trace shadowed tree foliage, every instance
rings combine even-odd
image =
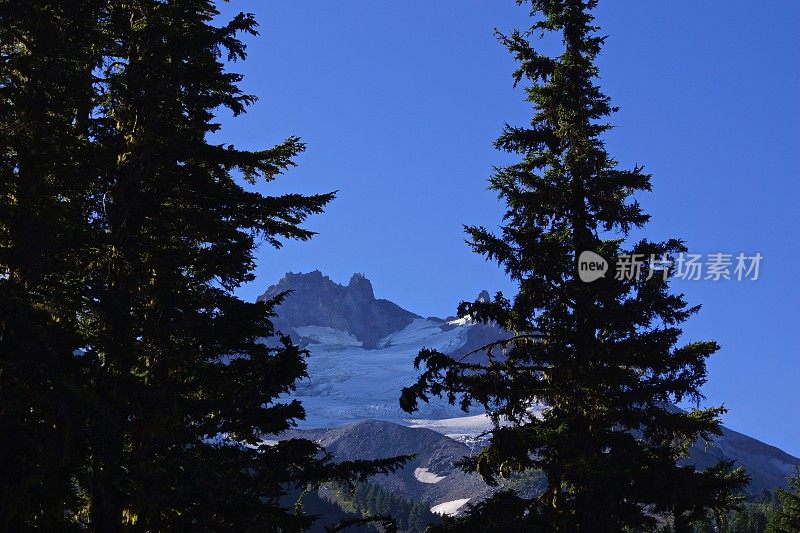
[[[777,489],[777,495],[779,502],[778,508],[770,515],[767,530],[768,533],[787,533],[800,531],[800,467],[798,467],[789,479],[789,491],[781,489]]]
[[[82,388],[83,364],[73,354],[84,345],[78,333],[78,321],[83,303],[80,289],[85,280],[82,262],[88,245],[87,196],[91,172],[87,172],[88,122],[92,98],[91,76],[97,27],[94,23],[95,2],[1,2],[0,7],[0,437],[0,531],[23,531],[34,527],[52,531],[68,529],[85,503],[80,490],[76,490],[76,475],[86,453],[85,423],[90,394]]]
[[[93,531],[232,530],[296,531],[311,523],[300,508],[283,508],[278,502],[291,486],[308,487],[330,480],[343,481],[394,471],[404,460],[362,461],[334,464],[316,443],[301,438],[264,445],[263,436],[284,430],[305,414],[299,402],[280,399],[305,372],[305,352],[272,330],[272,310],[285,295],[266,302],[244,303],[233,291],[253,278],[256,244],[312,237],[300,224],[331,201],[334,194],[265,196],[257,182],[270,182],[290,166],[305,146],[295,136],[267,150],[244,150],[210,141],[220,128],[214,116],[221,111],[239,115],[256,99],[239,89],[240,75],[227,71],[226,64],[246,57],[240,33],[256,35],[256,21],[244,13],[219,26],[214,1],[109,0],[77,4],[50,2],[1,2],[2,64],[0,73],[3,197],[0,208],[2,317],[0,384],[3,435],[19,464],[3,465],[2,520],[13,530],[78,522]]]
[[[693,342],[679,347],[680,324],[699,310],[669,291],[666,275],[614,276],[614,258],[637,253],[648,268],[685,250],[680,240],[630,242],[629,233],[648,222],[633,194],[651,189],[650,176],[640,167],[623,170],[604,148],[603,136],[612,128],[607,119],[615,110],[597,85],[598,71],[595,62],[604,40],[592,23],[595,0],[530,0],[532,27],[498,37],[518,61],[514,84],[526,82],[527,99],[535,110],[529,126],[506,126],[496,143],[497,148],[520,156],[520,162],[496,169],[489,184],[507,206],[500,234],[478,227],[466,227],[472,249],[499,264],[518,285],[518,294],[510,300],[499,294],[493,300],[460,304],[458,315],[480,321],[495,321],[516,336],[487,346],[487,364],[423,349],[415,363],[425,368],[416,384],[404,390],[400,405],[409,412],[432,395],[444,395],[466,407],[476,404],[488,409],[496,423],[489,446],[476,456],[463,459],[464,469],[479,472],[488,482],[529,469],[542,469],[548,486],[537,499],[504,492],[468,510],[465,517],[449,523],[452,530],[508,531],[512,524],[516,530],[552,532],[614,532],[656,528],[658,517],[672,516],[677,531],[690,531],[692,522],[705,520],[709,513],[719,515],[735,504],[735,493],[747,482],[745,474],[724,461],[703,471],[677,464],[693,442],[719,434],[721,407],[683,412],[670,406],[676,401],[699,401],[706,376],[705,360],[719,348],[715,342]],[[612,260],[611,271],[591,284],[578,279],[579,253],[592,250]],[[538,51],[528,39],[541,35],[562,41],[561,53],[551,57]]]
[[[411,500],[388,490],[375,483],[359,483],[353,486],[342,485],[328,487],[330,496],[342,509],[358,514],[365,519],[375,519],[381,523],[387,517],[391,517],[397,529],[406,533],[423,533],[429,525],[440,522],[439,516],[430,512],[430,503]],[[383,528],[389,527],[384,523]]]

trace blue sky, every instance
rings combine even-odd
[[[510,160],[491,147],[504,122],[525,124],[532,115],[521,90],[511,88],[512,59],[494,40],[493,28],[507,29],[527,24],[527,11],[510,0],[307,1],[299,2],[232,3],[225,12],[255,9],[262,35],[248,41],[249,60],[233,67],[246,75],[243,87],[261,99],[244,118],[221,117],[225,127],[220,139],[243,147],[262,148],[295,133],[309,144],[297,167],[264,192],[339,190],[339,198],[308,226],[320,234],[308,243],[290,243],[277,252],[265,246],[260,252],[256,282],[240,289],[241,297],[253,299],[286,271],[320,270],[344,284],[353,272],[363,272],[371,279],[378,297],[389,298],[419,315],[452,315],[459,300],[474,298],[481,289],[514,291],[499,269],[468,250],[460,224],[497,225],[503,207],[485,186],[492,167]],[[653,174],[654,192],[639,198],[653,217],[646,234],[651,238],[681,237],[694,252],[762,253],[761,279],[754,282],[675,282],[674,288],[704,308],[685,328],[686,340],[716,338],[724,348],[711,360],[705,393],[710,404],[724,403],[730,410],[723,420],[731,426],[800,456],[800,341],[797,309],[800,298],[800,184],[800,2],[644,1],[603,2],[596,20],[609,37],[600,61],[603,88],[620,108],[606,145],[623,166],[641,163]]]

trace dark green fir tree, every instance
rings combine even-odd
[[[797,467],[789,480],[789,490],[777,489],[777,495],[779,502],[778,508],[770,515],[767,530],[768,533],[790,533],[800,531],[800,467]]]
[[[48,530],[61,532],[77,525],[77,516],[86,504],[82,492],[76,488],[76,476],[86,456],[85,420],[90,397],[82,387],[82,364],[74,355],[84,345],[78,333],[83,277],[82,263],[88,237],[86,198],[92,172],[87,172],[88,120],[93,94],[91,82],[96,34],[95,2],[0,2],[0,459],[0,531]]]
[[[264,150],[245,150],[211,141],[219,131],[218,112],[241,115],[255,99],[238,88],[241,76],[228,70],[227,64],[246,57],[240,34],[256,34],[254,17],[241,13],[221,26],[212,0],[97,2],[3,2],[1,10],[2,188],[0,211],[0,305],[0,388],[3,437],[28,464],[3,465],[2,518],[14,530],[51,525],[45,514],[92,531],[298,531],[312,521],[286,499],[287,493],[332,480],[364,479],[371,473],[393,471],[403,460],[333,462],[316,443],[301,438],[265,445],[264,437],[288,428],[305,413],[299,402],[281,399],[305,373],[305,352],[274,331],[270,318],[281,298],[252,304],[235,297],[235,288],[253,279],[256,246],[263,241],[277,247],[286,239],[306,240],[313,235],[301,223],[332,200],[333,194],[268,196],[260,191],[291,165],[304,146],[296,137]],[[28,477],[15,479],[17,469]]]
[[[603,146],[614,108],[598,86],[596,61],[604,40],[592,22],[596,0],[519,0],[531,6],[531,29],[498,36],[518,62],[514,83],[526,83],[527,98],[535,112],[528,126],[507,126],[496,142],[497,148],[520,156],[519,162],[496,169],[489,184],[506,203],[504,224],[499,235],[480,227],[466,228],[473,250],[498,263],[519,287],[512,300],[498,294],[493,301],[461,304],[458,315],[500,324],[514,336],[486,347],[485,358],[454,359],[437,351],[423,350],[415,362],[424,369],[416,384],[404,390],[400,405],[410,412],[433,394],[487,409],[497,423],[489,446],[476,456],[463,459],[463,468],[480,473],[489,483],[522,471],[539,468],[546,477],[546,490],[532,499],[506,491],[469,509],[464,518],[448,522],[452,530],[612,533],[654,529],[668,517],[679,532],[692,531],[690,524],[724,512],[735,504],[736,493],[747,481],[745,474],[726,461],[703,470],[679,463],[693,443],[719,434],[721,408],[677,410],[673,403],[701,400],[700,388],[706,380],[706,360],[719,346],[710,341],[678,345],[682,323],[699,310],[670,292],[665,275],[643,275],[685,249],[680,240],[630,242],[629,233],[649,221],[634,196],[651,188],[650,177],[641,167],[622,170]],[[590,283],[579,279],[579,255],[586,250],[597,253],[612,263],[608,274]],[[615,275],[614,263],[628,253],[644,259],[641,276]],[[563,45],[555,56],[544,55],[531,44],[530,37],[542,35]]]

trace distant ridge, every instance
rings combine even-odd
[[[488,493],[486,487],[470,478],[455,476],[455,469],[448,467],[464,453],[464,443],[479,447],[482,433],[491,428],[491,422],[478,407],[468,413],[442,399],[420,404],[420,411],[410,415],[401,410],[398,402],[402,388],[415,383],[419,373],[412,363],[421,349],[428,348],[476,363],[486,363],[486,354],[479,348],[510,334],[496,325],[477,323],[465,318],[423,318],[387,300],[376,299],[370,281],[362,274],[354,274],[346,286],[336,283],[318,271],[304,274],[288,273],[258,299],[266,299],[286,291],[293,291],[277,310],[276,327],[309,350],[308,377],[299,381],[296,390],[288,396],[302,400],[307,417],[298,424],[342,458],[350,457],[343,451],[350,450],[369,457],[389,456],[414,451],[422,459],[406,470],[381,482],[387,488],[412,497],[417,491],[422,499],[436,505],[466,498],[479,499]],[[719,459],[734,460],[751,475],[752,481],[747,490],[750,494],[785,486],[787,477],[800,460],[775,447],[724,427],[723,434],[713,439],[712,447],[700,441],[692,445],[690,457],[681,462],[703,468],[716,463]],[[421,469],[423,481],[414,474],[415,469]],[[477,298],[488,299],[489,295],[484,290]],[[429,481],[444,476],[441,482]],[[441,438],[427,430],[441,433]],[[438,451],[431,455],[434,446]]]
[[[336,283],[317,270],[309,273],[287,273],[274,285],[270,286],[258,300],[268,299],[282,292],[292,291],[286,301],[275,309],[278,315],[274,321],[276,328],[295,337],[293,328],[304,326],[323,326],[350,333],[363,343],[364,348],[369,349],[374,348],[379,340],[391,333],[401,330],[419,316],[403,309],[396,304],[387,300],[375,298],[371,282],[362,274],[354,273],[346,287]]]

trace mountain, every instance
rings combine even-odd
[[[371,282],[362,274],[354,273],[346,287],[335,283],[318,271],[305,274],[288,273],[274,285],[269,287],[259,300],[269,299],[285,292],[293,294],[278,309],[278,317],[275,321],[276,328],[289,331],[297,326],[308,326],[327,327],[334,330],[347,332],[353,335],[365,349],[374,348],[378,340],[393,332],[403,329],[419,316],[405,310],[390,301],[375,299]]]
[[[288,273],[277,283],[269,287],[259,300],[269,299],[285,292],[291,292],[283,303],[276,307],[275,327],[310,350],[308,378],[298,382],[296,397],[304,403],[308,417],[301,427],[330,427],[369,418],[400,420],[408,416],[400,409],[398,400],[401,389],[415,382],[417,372],[413,367],[414,356],[424,347],[433,348],[460,357],[492,340],[507,335],[499,328],[456,319],[424,318],[389,301],[375,298],[370,281],[360,274],[354,274],[346,286],[335,283],[318,271],[305,274]],[[418,416],[426,418],[442,418],[462,415],[461,410],[444,402],[434,402],[423,406]],[[468,357],[480,359],[484,355],[476,353]]]
[[[391,476],[376,476],[372,481],[386,489],[400,494],[407,498],[428,503],[431,507],[461,500],[477,501],[490,495],[493,490],[476,474],[467,474],[454,465],[454,461],[475,451],[468,446],[429,429],[413,428],[386,421],[366,420],[335,428],[312,430],[296,430],[287,432],[281,438],[303,437],[315,440],[340,461],[362,459],[366,457],[380,458],[408,454],[416,455],[402,470]]]
[[[277,438],[286,438],[299,432],[317,440],[340,459],[389,456],[415,452],[418,458],[394,476],[376,481],[391,490],[428,502],[442,512],[456,512],[464,502],[479,499],[492,491],[475,476],[468,476],[453,466],[455,461],[479,448],[492,424],[483,412],[466,413],[442,400],[420,405],[421,410],[412,417],[400,409],[398,401],[401,389],[415,382],[418,372],[413,366],[413,360],[422,347],[433,348],[453,356],[479,361],[486,358],[478,349],[490,341],[509,337],[508,333],[493,325],[478,324],[466,319],[422,317],[387,300],[376,299],[370,281],[361,274],[354,274],[346,286],[335,283],[318,271],[305,274],[287,274],[259,298],[266,299],[291,290],[284,303],[277,307],[276,327],[310,350],[308,378],[300,381],[293,396],[302,401],[308,415],[298,428]],[[787,477],[800,460],[772,446],[726,428],[710,449],[698,442],[686,462],[703,468],[722,458],[735,460],[753,477],[749,490],[753,493],[785,485]],[[513,485],[518,489],[531,490],[537,483],[535,477]],[[489,298],[485,292],[478,297]]]

